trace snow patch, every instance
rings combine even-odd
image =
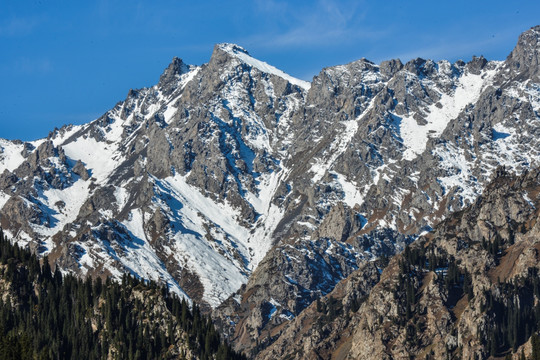
[[[251,66],[256,68],[262,72],[275,75],[282,78],[286,80],[292,84],[296,85],[307,91],[311,86],[310,82],[305,81],[295,78],[276,68],[270,65],[265,62],[258,60],[250,56],[246,50],[241,47],[237,45],[231,44],[219,44],[218,46],[220,49],[237,58],[243,62]]]
[[[161,198],[155,200],[157,205],[166,211],[167,215],[171,221],[171,253],[179,263],[197,274],[204,288],[204,299],[213,307],[218,305],[247,281],[247,272],[252,266],[249,240],[250,234],[248,229],[241,226],[238,221],[239,211],[233,208],[228,203],[219,203],[203,195],[199,189],[188,184],[183,176],[177,175],[162,180],[154,179]],[[236,253],[245,259],[248,263],[239,262],[232,253]]]
[[[327,171],[331,169],[332,166],[339,156],[341,156],[346,150],[348,146],[358,129],[358,124],[365,115],[369,113],[373,106],[373,98],[368,107],[356,118],[342,122],[345,127],[344,131],[340,133],[336,140],[334,140],[327,152],[331,155],[325,159],[315,159],[315,163],[311,167],[310,171],[314,174],[311,181],[315,183],[319,182]]]
[[[52,140],[54,146],[56,147],[60,145],[61,145],[74,134],[82,128],[83,128],[83,125],[70,125],[66,127],[68,128],[61,129],[64,130],[57,133],[56,134]]]
[[[8,140],[0,138],[0,174],[7,170],[11,172],[20,166],[24,160],[22,153],[24,146],[23,144],[16,144]]]
[[[482,190],[482,186],[477,180],[472,173],[470,162],[466,158],[464,150],[456,147],[452,144],[444,144],[442,147],[438,147],[433,151],[434,155],[438,155],[440,158],[439,165],[450,175],[445,177],[438,178],[437,180],[447,193],[452,189],[457,188],[459,193],[466,202],[472,204]]]
[[[164,120],[167,124],[171,123],[178,109],[175,105],[178,100],[182,97],[182,93],[176,97],[169,101],[165,104],[166,110],[163,112]],[[188,83],[199,73],[201,67],[193,67],[189,72],[185,73],[180,76],[180,80],[179,87],[183,90]]]
[[[536,208],[533,202],[530,198],[528,193],[526,192],[525,191],[522,195],[524,200],[534,209],[536,209]]]
[[[47,248],[44,253],[45,254],[51,251],[55,244],[50,240],[53,236],[64,228],[64,226],[75,221],[79,213],[80,209],[88,197],[88,188],[89,182],[79,179],[69,187],[62,189],[58,189],[50,188],[41,192],[39,198],[43,205],[47,208],[48,216],[50,221],[47,226],[32,224],[33,229],[38,233],[46,237]]]
[[[180,296],[180,297],[189,298],[170,274],[163,263],[156,254],[154,250],[146,238],[143,226],[145,221],[144,216],[141,209],[136,209],[130,212],[128,220],[122,222],[129,234],[131,239],[125,239],[132,242],[125,246],[126,252],[124,256],[120,256],[119,258],[123,265],[130,269],[136,274],[147,279],[152,279],[167,284],[168,288]]]
[[[403,117],[400,121],[400,135],[406,148],[403,157],[406,160],[413,160],[426,149],[427,142],[429,138],[438,138],[446,128],[449,122],[457,117],[466,106],[471,103],[475,103],[484,89],[491,84],[493,78],[500,64],[493,69],[485,71],[478,75],[470,73],[465,73],[459,80],[453,93],[448,94],[442,93],[439,102],[431,105],[426,109],[427,114],[425,121],[428,123],[420,126],[413,116]]]
[[[352,209],[357,204],[362,205],[364,198],[364,194],[362,194],[358,187],[356,183],[348,181],[345,176],[339,173],[335,172],[331,172],[332,175],[334,175],[337,182],[343,191],[344,193],[344,197],[343,201]]]
[[[114,193],[118,207],[117,208],[120,213],[125,206],[129,198],[129,194],[125,188],[123,187],[116,187]]]
[[[118,153],[117,154],[115,143],[109,144],[106,142],[98,142],[92,137],[88,136],[87,138],[80,137],[75,141],[69,143],[63,146],[64,151],[69,158],[76,160],[81,160],[89,171],[90,169],[92,177],[96,179],[98,183],[102,183],[106,181],[109,175],[118,167],[124,158]]]
[[[4,208],[3,207],[11,197],[11,196],[7,194],[2,191],[0,191],[0,209]]]
[[[326,171],[330,169],[333,164],[337,159],[346,149],[358,129],[358,123],[359,119],[355,117],[355,119],[344,121],[345,128],[342,134],[331,145],[328,151],[330,157],[326,159],[316,159],[316,162],[311,167],[310,171],[314,174],[312,178],[312,183],[316,183],[320,181],[326,172]]]

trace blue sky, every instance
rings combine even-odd
[[[309,80],[324,67],[345,63],[364,57],[376,62],[397,57],[404,61],[417,57],[468,61],[474,55],[483,55],[488,59],[503,60],[512,50],[520,33],[540,22],[540,1],[376,1],[323,0],[301,1],[256,0],[252,1],[182,1],[132,1],[1,0],[0,8],[0,138],[31,140],[47,136],[49,131],[64,124],[81,124],[97,118],[125,97],[129,89],[150,86],[156,83],[160,74],[174,56],[181,57],[185,62],[198,65],[208,61],[215,43],[232,42],[243,46],[255,57],[271,64],[296,77]]]

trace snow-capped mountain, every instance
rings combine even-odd
[[[235,45],[221,44],[216,46],[211,61],[201,67],[188,66],[176,57],[162,76],[158,85],[148,89],[130,90],[127,99],[95,121],[82,126],[68,126],[51,133],[48,138],[29,143],[3,141],[2,176],[2,219],[5,227],[18,242],[26,242],[59,263],[65,269],[91,275],[110,274],[117,277],[127,270],[142,277],[166,282],[176,291],[215,306],[240,287],[271,246],[273,230],[284,213],[271,201],[286,170],[273,154],[276,141],[286,143],[289,139],[281,139],[291,115],[303,102],[309,83],[292,78],[275,68],[248,55],[245,50]]]
[[[525,32],[506,62],[488,61],[480,56],[467,63],[415,59],[403,65],[398,59],[376,64],[364,59],[345,65],[325,68],[309,84],[254,58],[239,45],[217,44],[209,62],[201,66],[187,65],[175,57],[154,87],[129,91],[127,98],[98,119],[82,126],[68,126],[52,131],[47,138],[32,142],[1,141],[0,176],[1,225],[17,242],[27,244],[66,270],[86,276],[119,276],[126,271],[141,277],[167,283],[171,290],[215,308],[229,298],[216,316],[227,320],[231,337],[241,333],[247,345],[267,326],[276,326],[301,312],[314,298],[326,293],[361,264],[383,254],[392,254],[451,212],[473,202],[500,163],[518,172],[539,164],[540,87],[538,62],[540,27]]]

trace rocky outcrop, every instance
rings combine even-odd
[[[373,261],[364,265],[336,286],[332,292],[314,302],[297,317],[286,323],[275,332],[261,333],[261,340],[260,348],[267,344],[273,344],[256,355],[257,359],[295,358],[302,359],[328,359],[336,357],[341,358],[350,348],[350,338],[354,329],[352,321],[359,306],[369,294],[372,288],[379,280],[381,267]]]
[[[540,26],[536,26],[521,35],[515,48],[508,57],[506,61],[507,65],[516,75],[516,80],[525,82],[528,78],[537,83],[540,79],[539,67],[540,61],[540,44],[539,40],[540,32]]]
[[[411,245],[408,254],[419,252],[432,253],[425,264],[408,267],[407,253],[393,259],[382,278],[358,313],[358,321],[352,340],[350,358],[402,358],[410,356],[419,357],[445,358],[450,355],[465,358],[485,358],[503,353],[510,347],[515,351],[530,338],[533,327],[528,334],[522,333],[511,345],[507,339],[500,339],[495,346],[490,337],[494,333],[503,332],[505,336],[511,329],[501,330],[501,319],[494,319],[490,303],[494,301],[509,302],[515,301],[500,290],[513,282],[523,292],[529,291],[526,285],[516,280],[530,278],[531,271],[538,268],[538,259],[535,254],[539,235],[537,226],[540,183],[540,174],[537,169],[520,177],[513,177],[501,170],[474,205],[450,217],[435,228],[434,232]],[[396,299],[400,298],[399,287],[395,282],[404,276],[410,278],[415,291],[411,319],[405,319],[405,312]],[[450,279],[453,265],[447,265],[433,271],[426,271],[426,267],[440,255],[456,266],[461,275],[454,284]],[[497,316],[504,316],[506,310],[499,308]]]
[[[526,354],[530,352],[530,336],[538,329],[535,316],[530,314],[537,305],[536,287],[538,270],[540,183],[540,171],[535,170],[518,177],[510,175],[501,168],[478,200],[473,205],[451,216],[434,228],[433,232],[412,243],[403,253],[393,258],[380,276],[367,268],[359,268],[317,304],[313,304],[300,315],[281,329],[273,344],[258,354],[257,358],[264,359],[277,358],[306,359],[320,358],[377,359],[425,358],[440,359],[451,357],[468,358],[484,358],[514,353],[517,359],[523,347]],[[339,316],[328,317],[328,305],[338,303]],[[516,315],[514,305],[520,301],[522,315]],[[521,325],[506,320],[511,312]],[[361,305],[350,307],[351,299],[360,299]],[[518,328],[517,335],[511,335]]]
[[[339,203],[333,207],[321,223],[317,230],[316,230],[312,236],[314,238],[328,238],[342,242],[346,241],[350,237],[360,231],[364,224],[360,215],[342,203]]]
[[[248,352],[255,351],[256,346],[262,348],[270,343],[280,332],[280,328],[300,314],[315,300],[328,293],[329,289],[333,289],[340,280],[345,278],[358,268],[358,264],[363,263],[351,245],[330,239],[320,239],[316,241],[307,241],[279,245],[272,249],[254,272],[247,284],[240,289],[214,311],[214,317],[219,327],[225,331],[229,341],[233,343],[236,349]]]

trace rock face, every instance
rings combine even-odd
[[[293,254],[302,245],[309,254],[309,241],[316,241],[323,248],[328,241],[355,248],[350,253],[357,263],[339,264],[326,274],[347,274],[374,258],[384,254],[389,256],[399,251],[423,231],[428,231],[450,213],[461,209],[475,200],[500,164],[518,172],[538,164],[538,100],[538,82],[531,81],[524,84],[510,62],[490,62],[483,58],[474,58],[469,63],[457,62],[453,64],[417,59],[403,65],[398,61],[387,62],[377,66],[363,60],[344,66],[325,69],[314,80],[308,94],[308,110],[317,112],[323,119],[332,112],[338,121],[318,123],[311,126],[309,136],[320,137],[309,150],[296,154],[306,157],[288,176],[291,180],[288,213],[296,214],[294,222],[284,216],[287,227],[278,226],[275,234],[286,246],[278,245],[266,255],[273,260],[284,257],[283,253],[290,253],[289,262],[303,263],[300,267],[309,269],[310,258]],[[244,288],[219,307],[216,316],[227,330],[238,349],[249,351],[266,346],[259,339],[270,332],[269,343],[279,335],[288,312],[297,317],[311,300],[329,292],[332,286],[323,289],[304,283],[300,292],[289,284],[300,283],[293,273],[274,270],[288,267],[266,267],[267,262],[263,262]],[[271,299],[282,306],[270,320],[248,321],[256,312],[260,318],[264,312],[259,299]],[[528,39],[538,32],[536,27],[521,36],[513,55],[538,52],[535,45]],[[280,285],[281,291],[262,285],[256,277],[264,272],[278,279],[267,282]],[[291,295],[277,296],[291,293],[310,300],[303,305],[296,301],[294,307],[286,307]],[[322,98],[331,98],[321,110],[309,101]],[[338,99],[349,98],[352,91],[356,92],[354,103]],[[241,306],[245,303],[251,304],[249,309]],[[318,284],[315,275],[311,284]],[[330,137],[323,135],[335,131]]]
[[[46,254],[62,268],[85,276],[119,277],[125,272],[166,283],[172,291],[205,304],[205,309],[220,307],[213,313],[225,332],[245,351],[264,347],[256,341],[265,333],[278,334],[282,325],[301,314],[312,301],[330,292],[338,282],[381,255],[391,256],[451,213],[473,203],[500,164],[517,173],[539,165],[540,86],[538,79],[538,44],[539,26],[522,34],[516,47],[504,63],[474,57],[469,63],[416,59],[404,64],[394,59],[378,65],[363,59],[344,65],[325,68],[308,84],[250,56],[246,50],[234,44],[217,44],[207,65],[192,66],[175,57],[154,87],[129,91],[128,96],[100,118],[88,124],[55,129],[48,138],[29,143],[0,140],[0,209],[2,227],[19,243],[31,246],[37,253]]]
[[[373,265],[355,271],[324,298],[310,305],[304,312],[281,329],[271,345],[257,355],[257,359],[287,358],[292,359],[396,359],[415,358],[442,359],[449,358],[480,359],[511,354],[517,359],[522,349],[529,355],[531,334],[539,330],[538,316],[533,314],[538,308],[538,284],[540,233],[540,171],[536,169],[518,177],[510,175],[501,169],[480,198],[472,205],[452,215],[435,227],[433,232],[420,238],[392,259],[380,276]]]
[[[265,359],[277,358],[318,359],[342,358],[350,348],[350,338],[354,330],[354,314],[358,310],[358,306],[369,294],[374,285],[379,281],[381,266],[369,261],[337,285],[331,293],[308,306],[298,317],[281,326],[276,332],[263,333],[261,337],[262,349],[267,344],[272,344],[257,354],[256,358]]]

